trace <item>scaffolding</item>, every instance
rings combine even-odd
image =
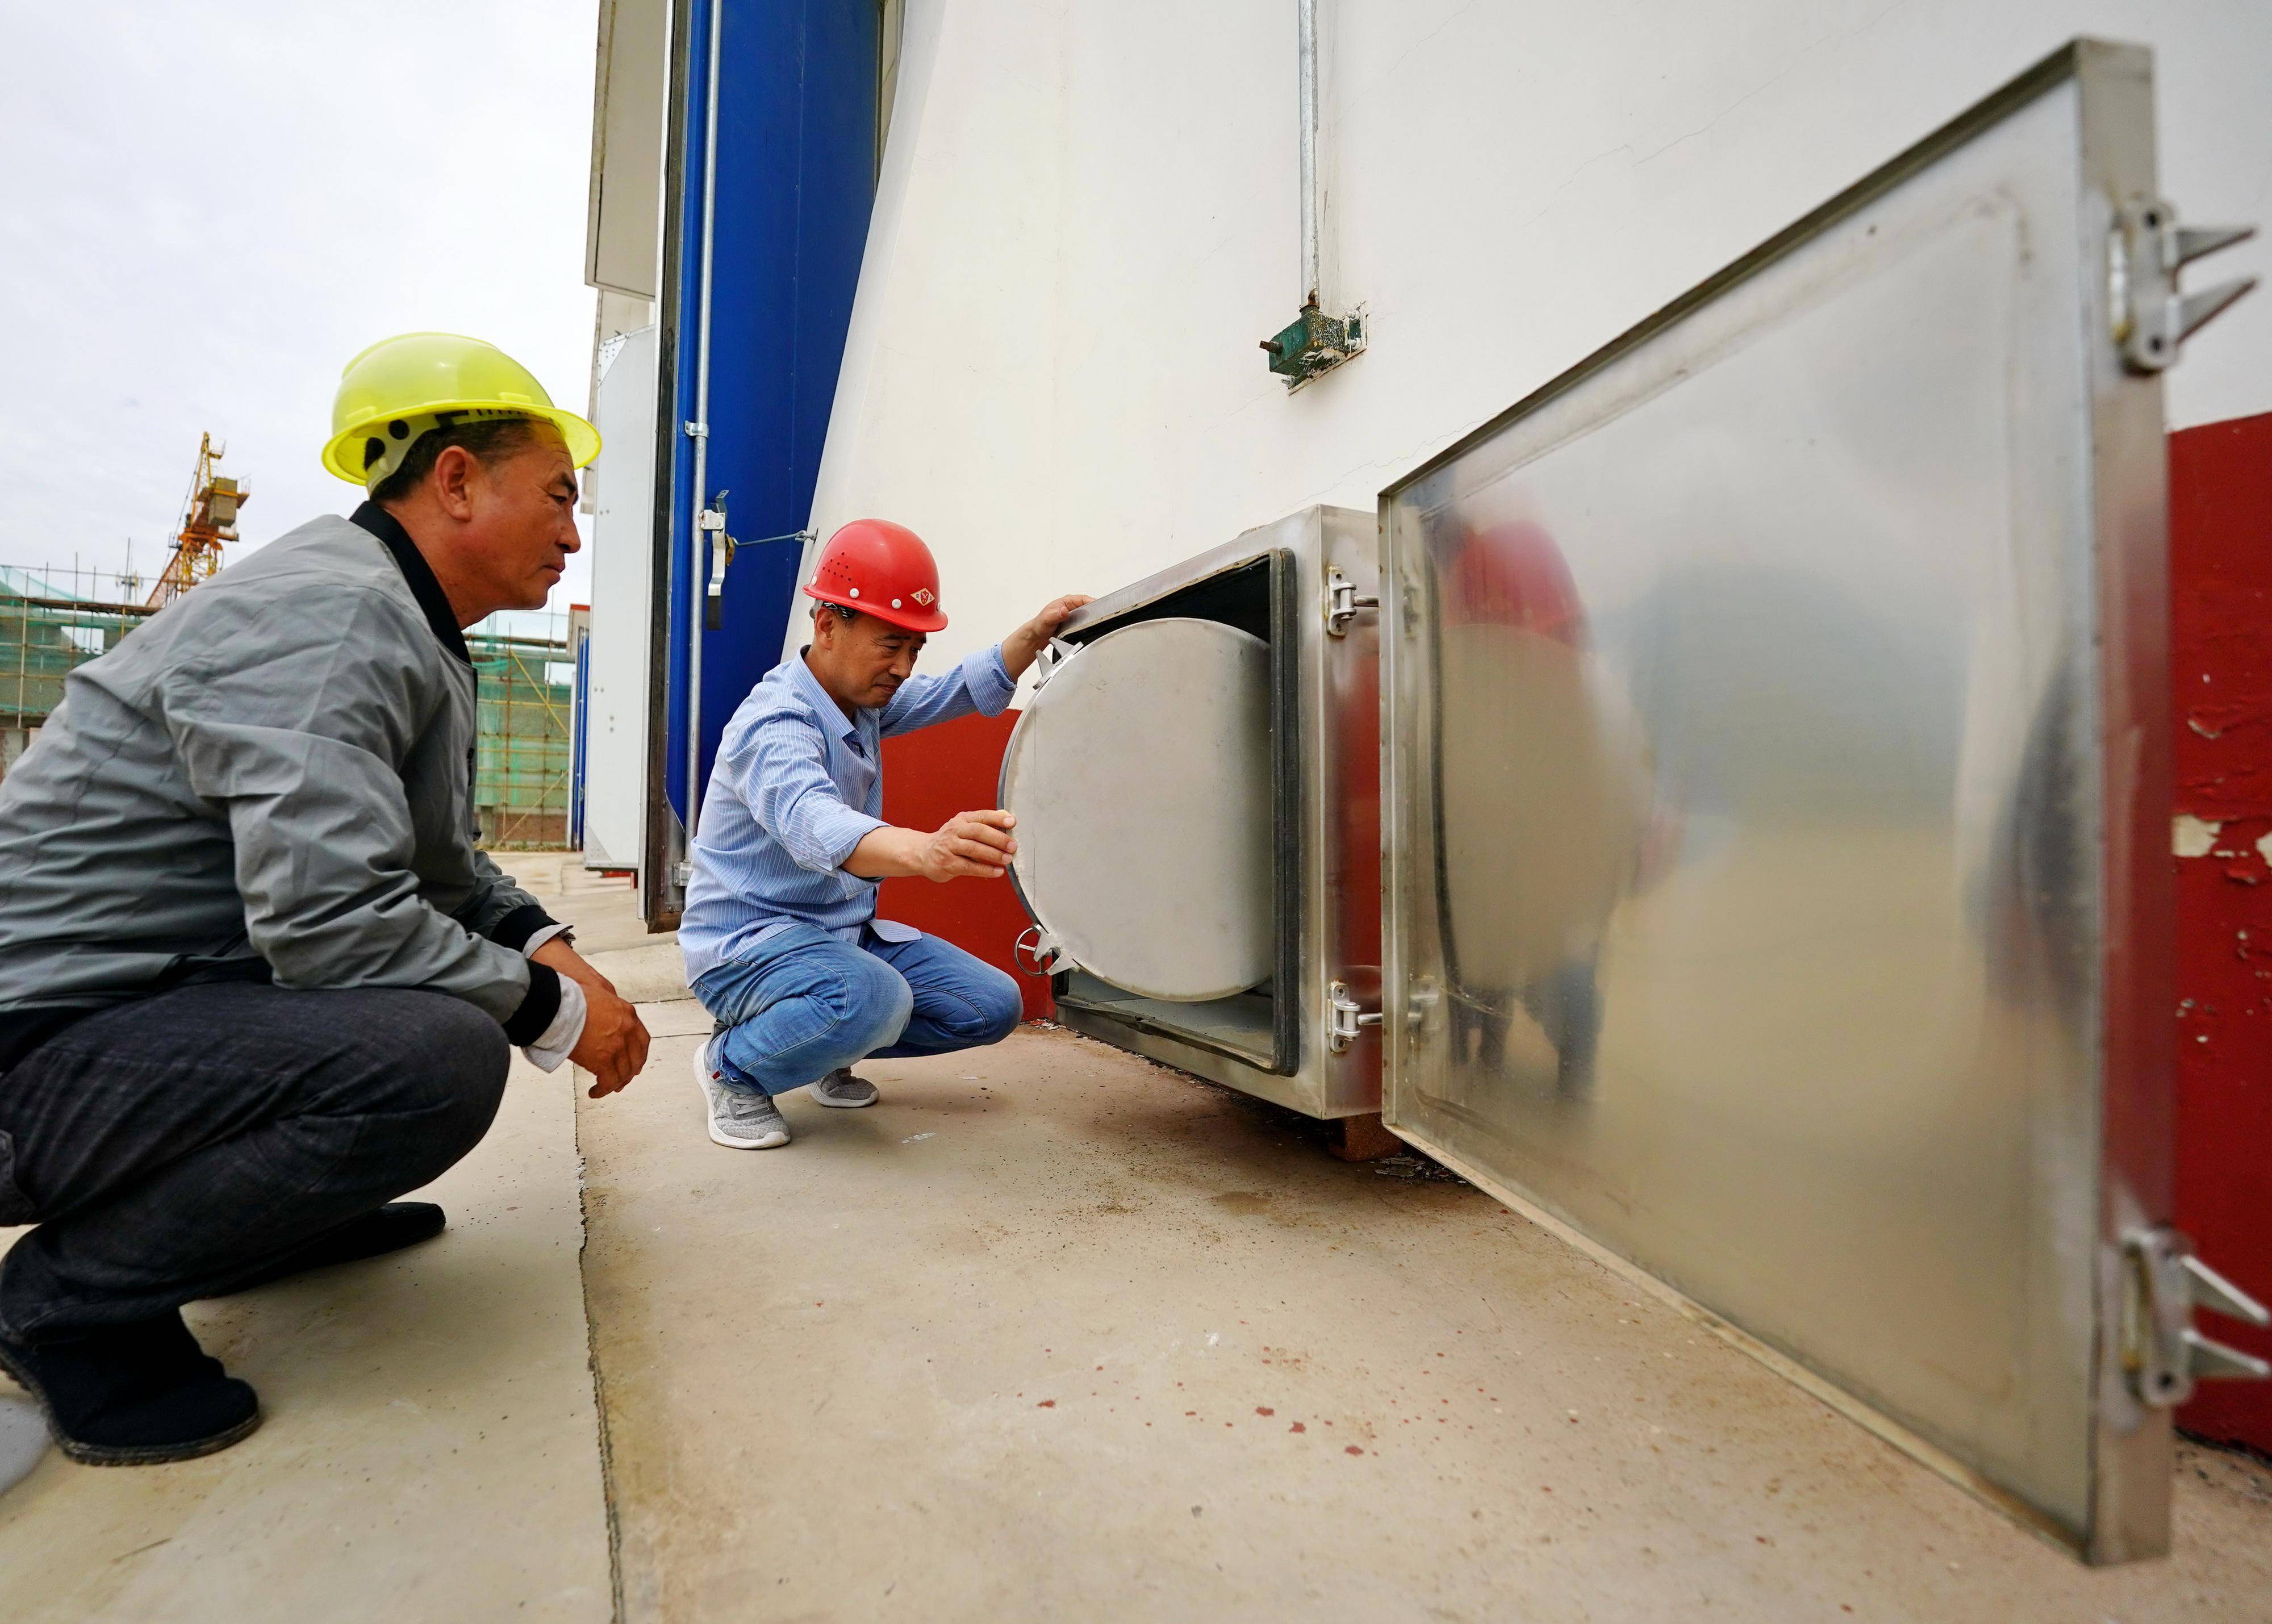
[[[574,674],[566,615],[537,611],[494,615],[467,633],[467,644],[481,681],[474,799],[482,842],[496,849],[560,849],[569,839]],[[125,573],[0,566],[0,777],[4,777],[60,701],[69,672],[108,652],[159,609],[131,601],[131,577]]]

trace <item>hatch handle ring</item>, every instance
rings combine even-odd
[[[2149,1407],[2172,1408],[2190,1398],[2199,1380],[2216,1378],[2253,1380],[2272,1379],[2272,1363],[2203,1336],[2192,1324],[2196,1306],[2261,1327],[2272,1323],[2272,1313],[2195,1256],[2191,1239],[2169,1225],[2134,1230],[2123,1240],[2125,1284],[2121,1349],[2123,1366],[2136,1396]]]
[[[1038,977],[1047,977],[1078,967],[1065,948],[1037,924],[1028,927],[1013,943],[1013,958],[1026,973]]]
[[[1379,595],[1359,595],[1354,583],[1337,567],[1328,567],[1326,577],[1327,602],[1325,620],[1327,635],[1338,638],[1345,636],[1350,624],[1362,610],[1379,610]]]

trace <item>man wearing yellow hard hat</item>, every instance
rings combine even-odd
[[[414,333],[373,345],[344,370],[323,464],[369,492],[352,516],[315,518],[184,595],[110,652],[70,673],[63,702],[0,787],[0,1224],[34,1224],[0,1263],[0,1365],[40,1400],[64,1453],[95,1464],[174,1461],[227,1447],[258,1424],[257,1396],[203,1353],[178,1313],[181,1304],[411,1244],[443,1227],[440,1209],[392,1199],[430,1181],[480,1141],[498,1106],[512,1044],[549,1071],[572,1058],[612,1092],[643,1065],[648,1037],[630,1006],[572,949],[562,927],[475,847],[471,773],[477,727],[476,678],[461,632],[496,610],[539,608],[575,550],[576,470],[598,453],[599,436],[493,346],[456,335]]]

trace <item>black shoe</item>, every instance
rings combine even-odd
[[[439,1234],[445,1225],[445,1213],[438,1205],[422,1202],[398,1202],[386,1204],[338,1226],[212,1294],[215,1297],[229,1296],[315,1269],[370,1258],[396,1251]]]
[[[99,1465],[146,1464],[184,1460],[216,1452],[251,1433],[261,1419],[257,1396],[248,1383],[226,1376],[220,1363],[205,1354],[176,1311],[161,1316],[32,1344],[0,1339],[0,1365],[41,1403],[58,1447],[71,1460]]]

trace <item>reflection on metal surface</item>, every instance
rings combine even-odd
[[[1409,1134],[1573,1225],[2032,1506],[2047,1527],[2104,1560],[2152,1553],[2166,1540],[2167,1426],[2104,1381],[2109,1205],[2167,1216],[2166,1074],[2151,1062],[2167,1014],[2149,966],[2167,905],[2132,846],[2142,827],[2167,845],[2165,711],[2158,691],[2159,384],[2123,369],[2096,273],[2116,206],[2151,179],[2150,103],[2143,54],[2088,45],[2065,54],[1385,494],[1389,917],[1389,1120]]]

